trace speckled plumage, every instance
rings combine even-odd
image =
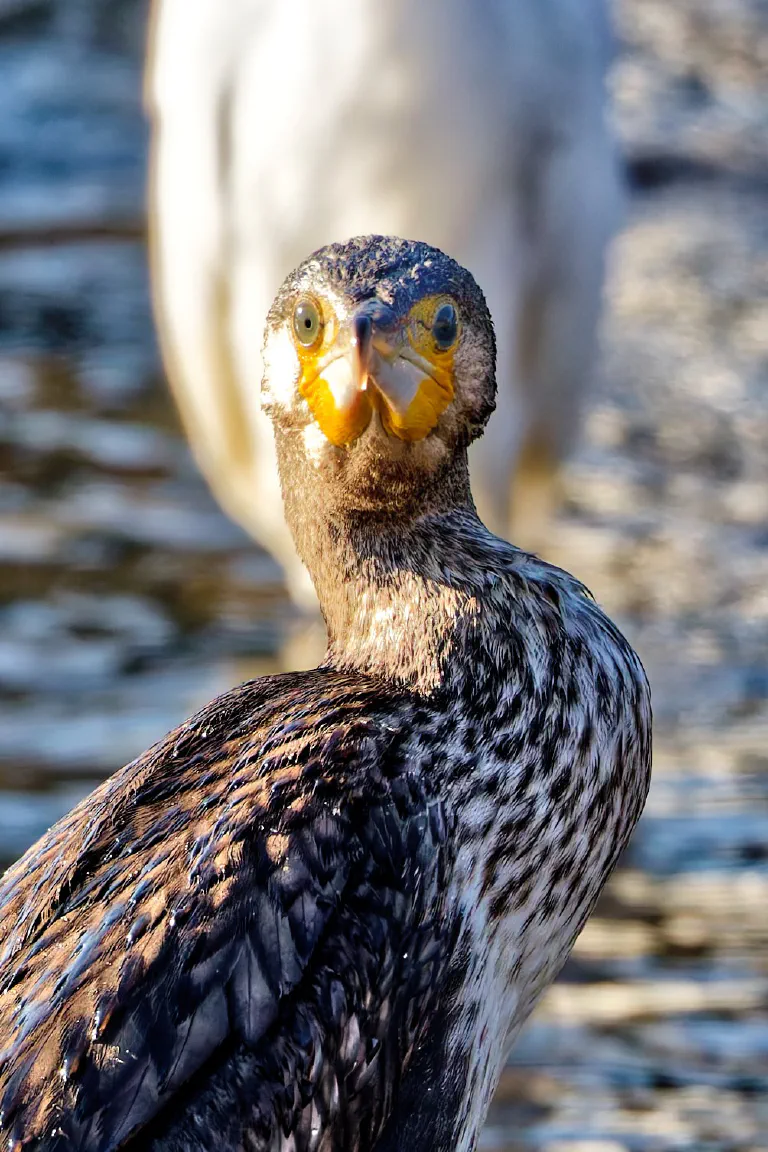
[[[459,266],[425,246],[370,238],[317,255],[287,283],[269,317],[266,365],[289,364],[278,345],[297,290],[308,282],[354,306],[389,281],[404,308],[430,284],[450,285],[464,315],[454,403],[422,445],[393,446],[374,423],[351,448],[306,452],[304,433],[312,418],[282,378],[269,393],[289,518],[323,604],[331,640],[326,667],[243,685],[220,698],[102,786],[41,840],[0,882],[0,1133],[8,1149],[185,1152],[213,1146],[220,1152],[402,1152],[418,1145],[439,1152],[472,1152],[508,1046],[542,990],[559,969],[643,808],[650,764],[650,706],[645,676],[631,649],[577,580],[493,537],[476,518],[467,487],[466,446],[493,408],[493,338],[480,292]]]

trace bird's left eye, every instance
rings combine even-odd
[[[311,349],[317,346],[322,338],[323,326],[323,320],[319,307],[315,301],[309,298],[299,300],[294,310],[293,321],[294,334],[299,344],[306,349]]]
[[[458,327],[458,320],[455,307],[450,303],[444,303],[438,309],[433,320],[432,329],[433,337],[438,348],[445,351],[452,346],[456,339]]]

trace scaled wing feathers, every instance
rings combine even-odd
[[[400,764],[386,716],[403,704],[335,673],[318,671],[247,684],[214,703],[102,786],[12,868],[0,885],[0,1133],[7,1148],[107,1152],[139,1134],[140,1148],[161,1130],[193,1141],[195,1124],[215,1122],[225,1148],[239,1146],[244,1130],[262,1132],[268,1149],[277,1127],[294,1134],[296,1150],[311,1146],[320,1126],[339,1134],[356,1114],[358,1129],[374,1134],[387,1118],[390,1099],[424,1021],[434,1008],[449,945],[443,907],[446,830],[441,807]],[[185,1085],[202,1068],[206,1073],[191,1110],[184,1107]]]

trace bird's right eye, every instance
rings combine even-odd
[[[323,319],[318,305],[312,298],[303,298],[296,303],[293,316],[293,327],[296,340],[304,349],[312,349],[318,346],[322,338],[323,330]]]

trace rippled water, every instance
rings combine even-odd
[[[648,809],[628,857],[565,971],[515,1051],[484,1139],[484,1148],[565,1150],[768,1149],[768,266],[768,18],[763,0],[624,0],[617,8],[625,44],[616,82],[617,108],[637,188],[625,234],[617,245],[601,379],[583,446],[568,471],[566,503],[550,553],[584,579],[632,637],[651,674],[657,718],[655,777]],[[140,104],[141,4],[126,0],[70,1],[0,0],[0,817],[0,862],[13,858],[97,780],[137,753],[218,690],[267,666],[289,609],[274,564],[219,512],[192,464],[161,377],[150,317],[141,223],[145,133]]]
[[[0,858],[11,859],[90,783],[137,753],[196,706],[240,676],[238,662],[272,652],[285,600],[275,565],[219,512],[190,460],[160,374],[150,312],[145,253],[141,240],[112,239],[141,229],[146,133],[140,103],[139,4],[110,5],[114,16],[124,13],[125,30],[88,19],[90,6],[81,4],[72,21],[30,3],[28,17],[0,22],[0,67],[5,95],[0,120],[0,487],[0,783],[7,793],[0,807]],[[96,229],[108,239],[88,239]]]

